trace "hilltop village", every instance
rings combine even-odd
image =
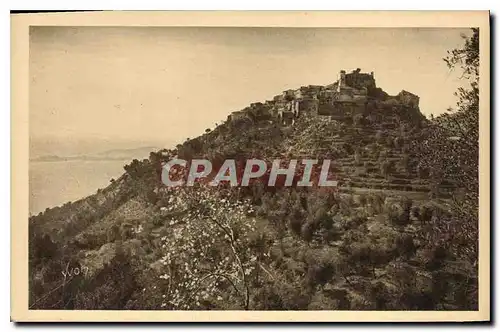
[[[419,97],[407,91],[403,90],[395,96],[391,96],[376,86],[374,73],[362,73],[359,68],[349,73],[344,70],[340,71],[338,79],[335,83],[326,86],[316,85],[303,86],[295,90],[285,90],[282,94],[275,96],[272,100],[268,100],[263,103],[257,102],[242,110],[231,113],[227,120],[237,120],[249,117],[261,120],[276,120],[285,125],[293,125],[298,117],[305,116],[327,116],[333,119],[351,116],[357,113],[363,113],[370,108],[392,109],[392,107],[418,109],[419,103]]]

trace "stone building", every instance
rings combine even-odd
[[[359,67],[358,69],[348,74],[343,70],[340,71],[338,81],[335,83],[330,85],[319,94],[321,96],[318,107],[318,114],[328,116],[345,116],[346,113],[359,112],[363,111],[368,100],[368,89],[375,88],[375,81],[373,77],[373,72],[369,74],[365,73],[361,73]]]
[[[341,71],[342,84],[349,86],[356,89],[362,89],[367,88],[365,89],[375,88],[376,86],[373,72],[369,73],[361,73],[361,69],[357,68],[357,69],[351,72],[346,74],[346,71]]]
[[[307,88],[308,93],[309,93],[317,95],[320,91],[324,89],[324,87],[319,85],[311,85],[307,86]]]
[[[359,68],[354,71],[348,74],[344,70],[340,71],[339,78],[337,85],[337,92],[338,94],[336,100],[341,101],[346,101],[350,102],[355,101],[366,101],[368,94],[368,89],[376,87],[375,82],[373,75],[373,72],[369,74],[361,73]]]
[[[294,97],[297,101],[297,99],[301,99],[304,98],[305,94],[305,87],[302,87],[296,90],[294,90]]]
[[[280,111],[278,117],[282,125],[293,125],[295,121],[296,116],[295,115],[292,111]]]
[[[287,90],[283,91],[282,95],[282,99],[289,101],[294,99],[295,94],[295,90],[289,89],[291,90]]]

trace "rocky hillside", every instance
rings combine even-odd
[[[340,74],[340,80],[326,87],[311,86],[285,92],[270,101],[253,104],[244,110],[232,113],[224,123],[170,150],[152,151],[149,159],[133,161],[124,167],[124,175],[90,197],[59,207],[52,208],[30,219],[30,307],[44,309],[150,309],[165,310],[188,309],[279,310],[462,310],[476,308],[478,303],[470,300],[477,291],[476,266],[470,266],[446,246],[448,233],[437,232],[436,225],[448,221],[447,198],[453,187],[449,182],[432,183],[428,169],[421,168],[413,153],[413,145],[421,141],[427,121],[418,110],[418,98],[404,91],[393,98],[376,86],[372,76],[358,72]],[[229,158],[244,160],[251,157],[290,159],[332,159],[332,170],[341,186],[334,191],[303,187],[273,188],[258,183],[246,188],[221,186],[213,188],[204,186],[167,188],[160,183],[161,163],[175,156],[185,159],[208,158],[216,165]]]

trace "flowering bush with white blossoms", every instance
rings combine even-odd
[[[189,207],[182,216],[173,217],[167,222],[172,233],[162,238],[162,245],[164,272],[158,277],[168,282],[163,290],[161,308],[182,310],[208,308],[220,308],[229,304],[248,309],[250,298],[250,281],[254,276],[259,262],[264,256],[249,252],[248,247],[248,235],[255,231],[256,221],[251,215],[254,211],[249,201],[236,200],[230,193],[224,194],[211,188],[199,187],[175,191],[176,199],[170,200],[173,204],[168,207],[169,210],[184,210],[187,201]]]

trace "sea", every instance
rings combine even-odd
[[[35,215],[50,207],[60,206],[67,202],[80,199],[95,193],[99,188],[103,188],[109,185],[111,179],[115,179],[121,176],[124,172],[124,165],[130,162],[125,160],[71,160],[69,161],[31,161],[29,165],[29,189],[30,193],[29,202],[30,215]]]

